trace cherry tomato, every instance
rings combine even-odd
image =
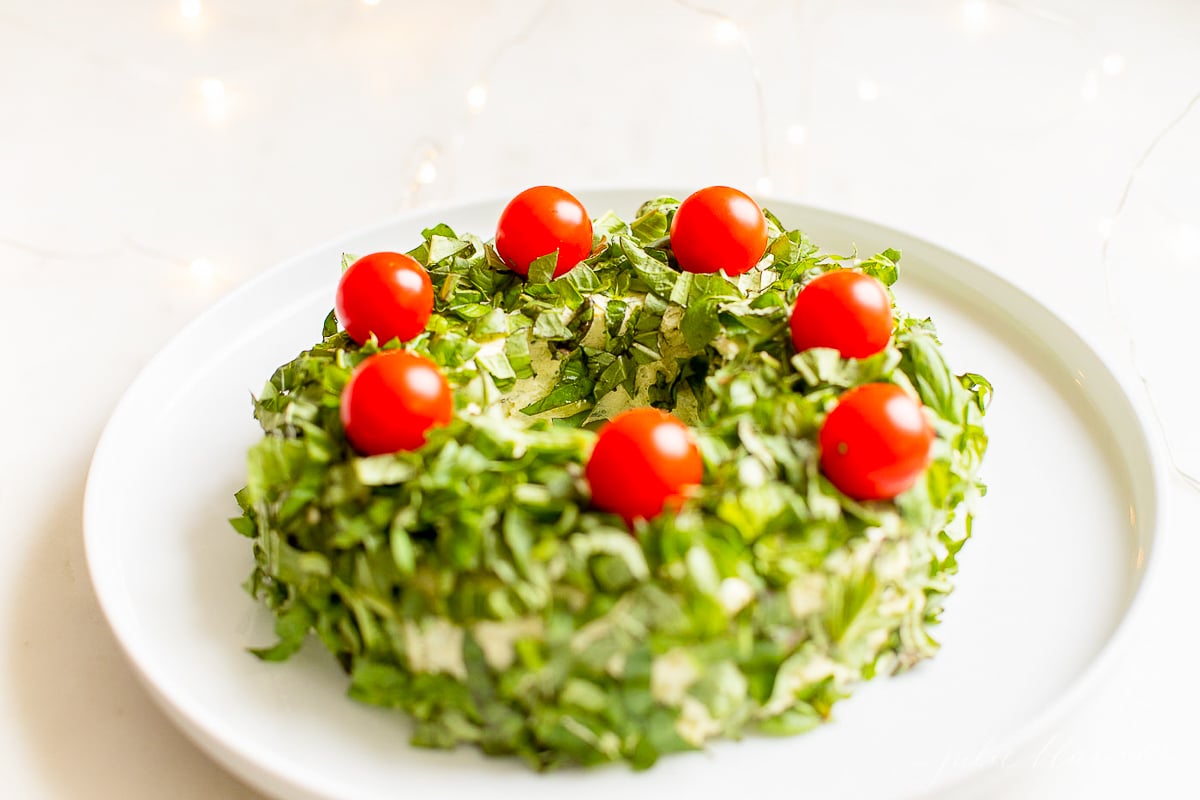
[[[365,455],[372,455],[417,449],[425,443],[427,431],[434,426],[447,424],[453,416],[453,399],[448,382],[436,364],[423,356],[401,350],[392,350],[371,356],[357,367],[343,391],[340,414],[348,438],[356,450]]]
[[[432,313],[434,301],[431,280],[424,267],[408,255],[389,252],[379,252],[359,258],[342,275],[336,292],[335,307],[337,318],[353,340],[360,344],[365,343],[373,332],[381,345],[397,337],[401,342],[411,340],[423,331]]]
[[[819,432],[820,463],[822,471],[836,487],[846,495],[860,500],[889,499],[910,488],[928,465],[934,433],[920,403],[895,384],[874,383],[857,386],[843,394],[838,403],[828,414]]]
[[[681,502],[686,489],[701,482],[703,471],[702,460],[691,431],[670,413],[647,407],[629,410],[618,415],[602,428],[586,468],[586,476],[591,487],[593,504],[600,509],[618,514],[632,527],[635,518],[654,518],[667,506],[674,506]]]
[[[537,186],[525,190],[512,199],[501,213],[495,237],[496,251],[512,270],[524,276],[528,274],[530,264],[538,258],[557,252],[558,258],[553,277],[562,276],[590,255],[593,242],[592,223],[583,205],[573,196],[560,188],[549,186]]]
[[[767,222],[759,206],[749,197],[738,190],[722,186],[712,186],[695,192],[683,201],[673,217],[670,233],[671,248],[682,270],[695,273],[713,273],[723,269],[730,276],[740,275],[755,266],[764,254],[767,243]]]
[[[818,347],[837,348],[845,358],[865,358],[883,350],[890,342],[893,324],[891,304],[883,284],[873,277],[848,269],[823,273],[805,286],[797,296],[790,322],[793,343],[797,351]]]

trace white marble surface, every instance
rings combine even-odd
[[[512,193],[535,182],[577,186],[730,183],[866,216],[949,246],[1004,273],[1074,324],[1127,375],[1145,384],[1178,467],[1200,475],[1200,432],[1192,410],[1200,389],[1193,351],[1200,253],[1200,3],[1061,0],[867,1],[420,2],[343,0],[127,0],[90,4],[0,2],[0,305],[9,344],[0,419],[9,420],[0,465],[0,774],[10,797],[255,797],[178,734],[135,682],[96,606],[84,563],[79,519],[86,465],[107,417],[133,375],[172,333],[229,289],[285,257],[340,232],[417,206]],[[1105,685],[1070,718],[1022,752],[980,752],[996,777],[980,797],[1193,797],[1200,793],[1193,757],[1200,743],[1194,591],[1200,492],[1178,473],[1172,477],[1172,527],[1132,645]]]

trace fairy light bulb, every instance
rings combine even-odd
[[[488,98],[487,86],[479,82],[469,88],[466,95],[466,101],[468,109],[473,113],[479,113],[485,108]]]
[[[179,13],[184,19],[193,20],[197,19],[203,14],[203,5],[201,0],[180,0],[179,5]]]
[[[968,33],[977,34],[984,32],[989,27],[989,10],[986,0],[967,0],[962,3],[961,10],[963,24]]]
[[[1174,238],[1174,248],[1176,256],[1183,262],[1200,261],[1200,227],[1189,223],[1180,223]]]
[[[228,97],[224,82],[215,78],[206,78],[200,82],[200,92],[205,108],[206,114],[212,122],[222,122],[228,114]]]
[[[1111,77],[1119,75],[1125,69],[1125,59],[1123,55],[1114,52],[1106,55],[1102,61],[1102,68],[1104,73]]]
[[[735,22],[725,17],[714,22],[712,28],[712,36],[715,42],[721,46],[730,46],[736,44],[741,38],[741,30]]]
[[[878,99],[880,95],[880,89],[878,85],[873,79],[863,77],[859,79],[857,86],[857,93],[859,98],[865,102],[872,102]]]
[[[210,284],[213,280],[216,274],[216,268],[210,260],[201,257],[193,259],[189,265],[189,272],[192,278],[196,283],[204,285]]]
[[[1095,71],[1089,71],[1086,75],[1081,91],[1082,98],[1087,102],[1093,102],[1099,97],[1100,91],[1099,79]]]
[[[795,146],[800,146],[806,143],[807,137],[807,129],[802,123],[792,123],[786,130],[785,135],[788,143]]]
[[[416,182],[422,185],[427,185],[431,184],[437,179],[438,173],[437,167],[432,158],[427,156],[418,165],[415,175]]]

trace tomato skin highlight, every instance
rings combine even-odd
[[[651,519],[668,507],[682,502],[688,487],[700,484],[703,476],[703,462],[691,430],[672,415],[656,408],[635,408],[617,415],[601,429],[595,446],[584,471],[591,488],[593,505],[603,510],[618,514],[632,527],[636,518]]]
[[[859,386],[845,392],[827,416],[819,432],[820,464],[823,473],[844,494],[859,500],[876,500],[891,499],[914,485],[930,462],[934,431],[920,403],[895,384],[873,383]]]
[[[846,358],[865,358],[884,350],[891,341],[893,318],[890,300],[882,283],[873,277],[853,270],[844,269],[824,273],[807,284],[797,296],[790,321],[791,337],[797,353],[817,346],[836,349]]]
[[[722,269],[731,277],[743,274],[757,264],[765,252],[768,238],[766,219],[760,207],[747,195],[733,188],[722,186],[711,186],[695,192],[682,202],[672,220],[670,232],[671,249],[682,270],[695,273],[714,273]]]
[[[359,258],[343,273],[338,285],[335,300],[335,312],[340,323],[354,341],[362,345],[374,333],[380,345],[395,339],[406,342],[420,334],[430,319],[434,304],[433,288],[429,274],[421,264],[408,255],[390,252],[378,252]]]
[[[343,391],[340,415],[347,437],[355,450],[364,455],[374,455],[419,449],[425,442],[428,429],[449,423],[453,415],[453,398],[449,384],[437,365],[425,357],[403,350],[391,350],[371,356],[357,367]]]
[[[495,238],[495,246],[497,253],[513,271],[523,276],[528,276],[530,264],[538,258],[558,251],[558,258],[553,275],[559,277],[572,269],[591,254],[593,239],[592,223],[582,203],[565,190],[551,186],[537,186],[524,190],[511,200],[500,215]]]

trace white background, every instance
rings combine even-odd
[[[1191,416],[1200,388],[1194,351],[1200,258],[1200,4],[1188,2],[946,1],[675,2],[421,2],[341,0],[19,2],[0,2],[0,305],[7,347],[0,396],[0,537],[0,768],[6,797],[256,797],[178,734],[138,686],[100,614],[87,576],[79,521],[86,467],[106,418],[134,374],[173,333],[229,289],[284,258],[349,228],[382,220],[405,209],[511,193],[536,183],[582,186],[726,183],[844,210],[923,236],[989,265],[1038,297],[1082,332],[1122,372],[1150,393],[1175,461],[1186,473],[1200,474],[1200,428]],[[1194,581],[1200,496],[1181,475],[1173,475],[1168,540],[1131,645],[1105,685],[1075,715],[1023,752],[980,752],[995,774],[987,797],[1188,797],[1200,794],[1193,758],[1200,744]]]

